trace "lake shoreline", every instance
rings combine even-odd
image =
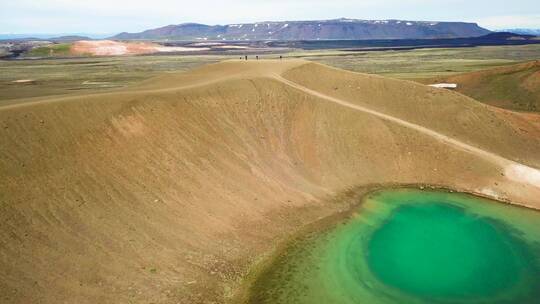
[[[250,300],[257,289],[257,281],[271,271],[274,265],[300,243],[313,236],[322,234],[334,228],[340,223],[348,219],[355,214],[365,201],[372,195],[384,190],[415,189],[447,193],[452,193],[469,195],[506,205],[540,213],[540,209],[535,208],[524,204],[516,203],[504,199],[494,198],[479,192],[460,189],[451,188],[447,186],[422,184],[371,184],[350,189],[334,196],[327,201],[331,202],[341,199],[345,199],[348,205],[347,209],[307,224],[291,234],[277,245],[273,249],[270,253],[261,257],[250,269],[248,275],[241,281],[239,290],[234,295],[229,303],[251,303]]]

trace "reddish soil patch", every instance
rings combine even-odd
[[[71,49],[71,52],[76,55],[89,55],[102,56],[125,55],[130,55],[154,53],[159,51],[159,45],[152,43],[130,43],[107,40],[103,40],[99,41],[78,41],[74,43]]]

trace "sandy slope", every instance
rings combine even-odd
[[[161,76],[130,88],[93,95],[45,98],[41,101],[0,108],[0,244],[0,299],[7,303],[41,302],[46,303],[185,303],[222,302],[233,294],[250,266],[279,241],[303,225],[347,207],[353,196],[342,196],[346,190],[371,184],[420,183],[440,185],[497,196],[525,205],[540,207],[536,170],[540,165],[540,140],[504,119],[497,111],[462,95],[409,82],[342,71],[303,61],[233,61],[207,66],[188,73]]]
[[[435,79],[425,80],[421,81],[426,83],[435,82],[443,82],[456,83],[458,86],[457,91],[483,102],[491,105],[510,110],[540,112],[540,60],[533,61],[502,67]]]
[[[380,118],[403,126],[410,129],[414,130],[432,137],[436,140],[441,141],[453,147],[478,156],[485,160],[491,161],[493,164],[504,168],[504,172],[509,179],[519,183],[524,183],[540,188],[540,170],[522,164],[518,162],[509,160],[494,153],[484,150],[451,137],[422,126],[400,119],[396,117],[372,110],[364,106],[356,105],[346,101],[326,95],[299,85],[278,75],[276,78],[290,86],[298,89],[308,94],[363,112],[373,115]]]

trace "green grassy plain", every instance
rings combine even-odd
[[[32,49],[27,55],[29,57],[33,57],[56,56],[69,56],[70,54],[71,44],[69,43],[63,43],[59,44],[54,44],[36,48]]]
[[[206,64],[221,61],[227,57],[207,56],[127,56],[125,57],[102,57],[58,59],[23,60],[0,61],[0,105],[5,104],[4,100],[66,94],[82,91],[92,91],[123,87],[165,72],[182,71]],[[31,83],[14,83],[13,81],[25,79],[35,81]]]
[[[486,47],[422,49],[399,51],[342,52],[332,51],[325,51],[305,53],[295,53],[291,55],[318,62],[339,68],[358,72],[374,74],[403,79],[420,79],[446,76],[513,64],[520,62],[534,60],[540,58],[540,45],[527,45],[525,46],[492,46]]]
[[[8,103],[7,100],[22,98],[67,94],[82,90],[87,91],[110,89],[130,85],[164,72],[183,71],[199,66],[228,59],[237,59],[238,55],[167,55],[105,57],[23,60],[0,61],[0,105]],[[495,67],[508,65],[540,58],[540,45],[528,45],[526,46],[504,46],[442,49],[426,49],[395,51],[345,51],[335,50],[313,51],[297,51],[285,54],[285,58],[301,58],[352,71],[375,74],[396,78],[413,80],[440,77]],[[59,55],[69,49],[69,44],[57,44],[53,51]],[[50,51],[50,48],[38,48],[33,51],[35,55]],[[27,83],[16,83],[12,81],[29,79],[34,81]],[[272,54],[261,58],[274,58],[280,55]]]

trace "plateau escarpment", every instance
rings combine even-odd
[[[137,33],[121,33],[113,37],[113,39],[151,39],[204,40],[322,40],[328,39],[332,40],[339,39],[354,40],[377,39],[424,39],[470,37],[478,37],[491,32],[474,23],[456,22],[408,21],[402,20],[366,20],[342,18],[333,20],[263,22],[243,24],[215,25],[209,25],[193,23],[187,23],[176,25],[170,25]]]

